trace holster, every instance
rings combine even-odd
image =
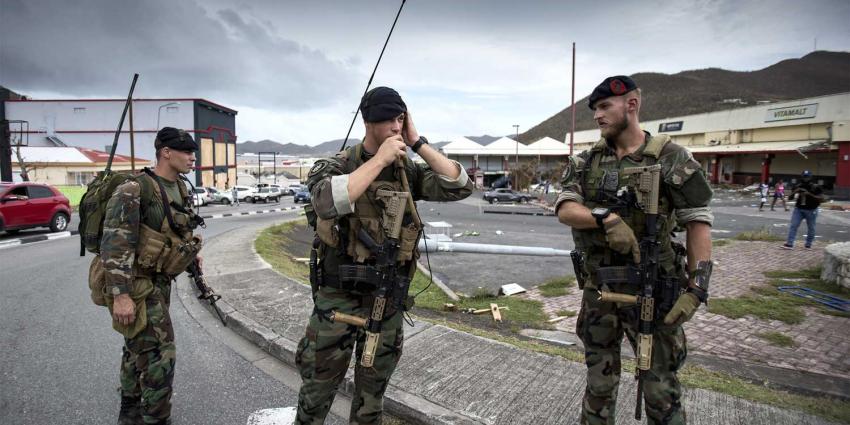
[[[586,275],[585,266],[584,253],[575,249],[573,249],[570,254],[573,265],[577,283],[580,290],[583,290],[585,286],[587,277]]]
[[[309,277],[313,300],[315,301],[318,290],[322,283],[322,277],[321,270],[318,263],[318,250],[321,243],[320,237],[315,237],[312,246],[309,263]]]

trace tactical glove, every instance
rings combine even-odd
[[[696,295],[687,291],[686,293],[682,294],[669,312],[665,317],[664,322],[667,325],[680,325],[690,320],[698,309],[700,302]]]
[[[628,254],[631,250],[635,263],[639,264],[641,259],[640,254],[640,249],[635,235],[633,231],[621,218],[617,217],[616,219],[604,224],[608,244],[611,249],[622,254]]]

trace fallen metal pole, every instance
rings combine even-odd
[[[488,254],[511,255],[546,256],[570,256],[571,251],[543,247],[517,246],[489,244],[450,242],[439,242],[432,240],[428,241],[426,251],[426,244],[424,240],[420,240],[418,247],[421,252],[427,252],[431,253],[438,252],[469,253]]]

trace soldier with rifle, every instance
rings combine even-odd
[[[447,158],[428,145],[428,141],[419,135],[405,103],[394,89],[378,86],[364,95],[359,106],[366,127],[363,142],[342,151],[334,157],[318,161],[310,171],[307,184],[312,196],[312,204],[307,207],[308,221],[316,231],[310,263],[310,277],[315,306],[304,336],[297,347],[296,360],[303,382],[299,394],[296,424],[322,424],[327,414],[338,386],[344,378],[353,352],[356,358],[354,391],[350,414],[351,424],[375,424],[381,421],[383,395],[402,352],[404,311],[410,307],[408,288],[416,267],[421,226],[414,201],[458,201],[472,193],[472,182],[460,164]],[[407,147],[417,153],[428,165],[415,164],[406,156]]]
[[[120,372],[121,407],[118,424],[170,424],[172,386],[175,367],[174,333],[169,312],[171,283],[182,272],[190,268],[203,297],[214,304],[217,297],[203,282],[199,252],[202,245],[200,235],[193,234],[193,230],[204,221],[191,210],[191,196],[180,177],[193,169],[198,145],[187,132],[166,126],[158,132],[155,141],[157,167],[129,177],[113,191],[105,209],[98,258],[93,262],[90,277],[94,297],[100,292],[113,317],[113,327],[125,337]],[[102,276],[102,288],[96,291],[98,276]]]
[[[711,247],[710,230],[714,217],[708,207],[712,194],[704,172],[688,150],[671,142],[667,135],[654,136],[640,129],[638,117],[641,104],[641,93],[635,82],[627,76],[607,77],[592,93],[588,102],[603,137],[592,148],[570,158],[562,178],[563,190],[555,205],[559,221],[571,227],[576,248],[573,258],[576,275],[583,290],[582,308],[578,318],[576,334],[584,342],[587,383],[581,414],[581,424],[613,424],[621,368],[620,347],[624,333],[637,355],[638,402],[636,408],[636,419],[640,419],[644,400],[649,424],[685,424],[685,415],[677,373],[685,361],[687,350],[683,325],[708,298],[708,285],[711,272]],[[686,228],[686,248],[672,240],[672,231],[679,226]]]

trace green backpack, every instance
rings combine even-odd
[[[118,186],[130,180],[137,180],[141,185],[141,200],[151,200],[153,195],[153,188],[148,179],[144,178],[144,173],[140,171],[103,172],[98,173],[95,179],[87,185],[87,190],[81,199],[79,206],[79,234],[81,243],[80,250],[80,256],[84,256],[86,250],[95,254],[99,254],[106,208],[109,200]]]

